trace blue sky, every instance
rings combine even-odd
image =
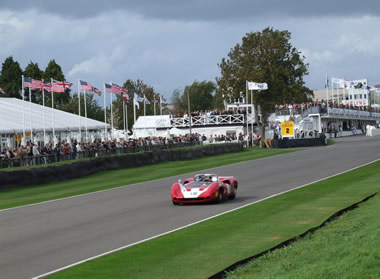
[[[218,0],[174,1],[176,0],[148,1],[76,1],[70,0],[64,1],[39,0],[33,1],[14,1],[2,0],[0,6],[0,62],[11,55],[18,61],[23,69],[30,61],[37,62],[42,70],[50,60],[54,59],[62,66],[66,79],[76,85],[79,78],[87,80],[100,89],[104,81],[113,81],[120,84],[127,79],[141,79],[169,100],[175,88],[182,89],[194,81],[213,80],[221,74],[217,65],[226,56],[231,48],[248,32],[260,31],[268,26],[281,30],[289,30],[292,34],[292,42],[295,47],[302,51],[310,65],[309,69],[310,75],[305,78],[308,88],[322,90],[326,74],[347,79],[368,78],[370,85],[380,84],[377,62],[380,58],[380,7],[376,1],[300,1]]]

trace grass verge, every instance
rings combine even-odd
[[[49,276],[49,278],[206,278],[235,262],[268,249],[288,239],[322,223],[326,219],[334,213],[380,190],[380,161],[353,171],[285,194],[241,209],[199,224],[88,262]],[[365,255],[366,250],[362,250],[358,255],[357,262],[361,262],[361,255]],[[380,248],[374,245],[375,252],[378,258]],[[325,246],[329,243],[322,242],[320,246]],[[376,266],[377,273],[380,267]],[[372,238],[373,234],[367,236]]]
[[[264,149],[254,148],[242,152],[219,155],[202,158],[189,161],[178,161],[161,163],[153,165],[135,168],[100,172],[91,176],[38,186],[29,186],[25,187],[0,191],[0,209],[2,209],[34,203],[82,194],[141,182],[148,181],[181,174],[234,163],[262,158],[295,151],[293,150]]]
[[[380,278],[380,248],[376,244],[380,243],[380,224],[377,212],[380,212],[380,196],[376,195],[375,197],[365,203],[360,205],[358,209],[349,212],[345,214],[338,219],[333,221],[313,234],[309,234],[305,238],[294,243],[284,248],[265,255],[253,261],[243,268],[240,268],[235,271],[228,273],[227,279],[248,278],[342,278]]]

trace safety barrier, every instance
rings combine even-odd
[[[318,138],[314,138],[296,139],[288,139],[286,138],[278,140],[272,140],[271,143],[271,147],[274,148],[289,148],[304,147],[319,146],[326,145],[327,143],[326,136],[323,135]]]

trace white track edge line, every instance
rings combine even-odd
[[[289,192],[314,184],[340,175],[374,163],[380,160],[380,158],[372,161],[355,167],[324,178],[319,179],[315,181],[290,189],[284,191],[261,199],[244,205],[203,219],[183,226],[160,234],[138,241],[115,249],[111,250],[89,258],[82,260],[60,268],[32,278],[33,279],[39,279],[44,277],[75,266],[98,258],[119,251],[154,239],[192,226],[215,218],[238,210],[252,205]]]

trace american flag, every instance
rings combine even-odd
[[[113,83],[112,86],[112,93],[114,93],[118,94],[122,93],[122,88],[118,85]]]
[[[124,93],[128,94],[128,90],[124,88],[121,88],[122,93]]]
[[[93,91],[94,87],[88,82],[81,80],[80,81],[80,90]]]
[[[72,85],[73,84],[63,81],[64,82],[53,80],[52,86],[51,88],[52,92],[57,93],[64,93],[66,89],[70,89]]]
[[[112,86],[109,84],[105,83],[105,89],[106,93],[113,93],[112,90]]]
[[[154,98],[154,103],[157,104],[159,103],[159,101],[155,96]]]
[[[100,90],[95,87],[93,87],[93,92],[98,95],[101,96],[101,92],[102,93]]]
[[[24,77],[23,84],[24,82],[24,88],[32,88],[32,79],[28,77]]]
[[[123,95],[123,101],[127,103],[128,105],[129,103],[129,98],[128,94],[123,92],[122,97]]]
[[[0,89],[0,93],[1,93],[5,95],[6,94],[4,90],[1,88]]]
[[[52,85],[51,84],[49,81],[44,81],[44,86],[43,84],[44,90],[46,90],[47,92],[51,92]]]
[[[35,90],[42,90],[42,89],[44,85],[44,83],[42,81],[38,80],[32,79],[32,89]]]

